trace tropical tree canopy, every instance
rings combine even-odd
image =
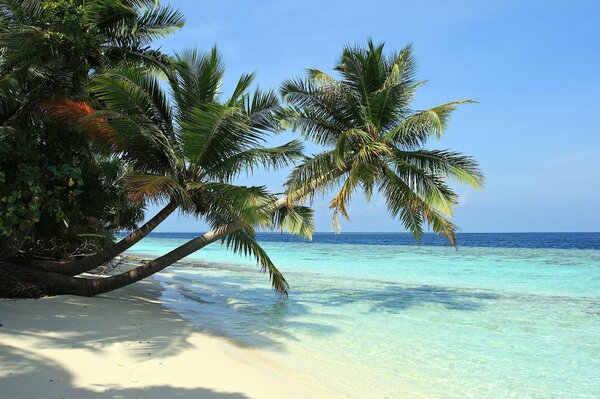
[[[453,101],[425,110],[412,110],[411,105],[417,90],[425,82],[416,80],[415,62],[411,45],[396,53],[384,54],[384,45],[369,41],[366,47],[345,47],[335,68],[338,78],[316,69],[309,69],[306,77],[285,81],[281,88],[281,96],[290,107],[282,114],[289,126],[305,138],[325,147],[325,151],[305,161],[293,170],[286,185],[291,199],[312,198],[330,188],[340,188],[330,201],[336,226],[338,214],[348,219],[348,204],[356,190],[363,190],[368,200],[376,189],[385,197],[389,211],[418,239],[422,236],[426,223],[435,232],[446,236],[452,245],[456,243],[455,233],[457,228],[450,220],[458,197],[447,181],[463,182],[477,189],[482,186],[484,178],[474,158],[449,150],[432,150],[425,146],[430,139],[440,138],[444,133],[451,114],[461,104],[474,102],[470,100]]]
[[[131,197],[142,202],[175,202],[182,211],[206,220],[212,228],[231,223],[239,223],[240,229],[222,238],[234,251],[255,256],[265,271],[269,271],[275,288],[285,294],[288,285],[255,239],[255,228],[279,227],[286,231],[303,232],[306,236],[312,233],[312,213],[304,207],[291,207],[288,212],[275,216],[268,206],[277,199],[262,186],[241,186],[234,183],[241,173],[249,174],[257,167],[278,169],[303,159],[301,143],[295,140],[277,147],[264,147],[265,140],[279,128],[279,122],[275,117],[281,107],[274,91],[249,90],[254,80],[253,74],[241,75],[230,98],[221,99],[220,93],[224,72],[223,61],[214,47],[208,54],[192,49],[175,55],[165,91],[156,74],[146,69],[127,67],[114,68],[93,78],[89,87],[101,109],[96,111],[90,104],[68,99],[54,102],[45,107],[51,117],[79,128],[124,162],[132,170],[125,180]]]
[[[105,245],[112,241],[112,231],[133,228],[143,217],[142,206],[129,200],[121,183],[127,171],[118,159],[103,154],[89,138],[55,121],[48,120],[40,110],[40,104],[67,96],[79,99],[89,99],[89,78],[103,70],[124,63],[160,69],[168,65],[168,58],[149,46],[151,40],[173,31],[183,25],[183,17],[176,9],[162,6],[155,1],[131,0],[112,1],[96,0],[7,0],[0,4],[0,180],[0,256],[12,256],[26,247],[28,253],[57,258],[95,249],[94,245]],[[94,244],[92,248],[86,248],[86,243]]]

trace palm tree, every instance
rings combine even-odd
[[[0,6],[0,120],[7,137],[15,139],[4,141],[15,147],[16,164],[31,165],[42,163],[35,177],[43,182],[48,168],[65,163],[84,163],[98,165],[105,160],[95,149],[89,146],[89,140],[73,136],[61,126],[43,119],[37,109],[40,103],[67,96],[81,98],[89,97],[89,78],[106,69],[123,63],[163,70],[169,65],[169,58],[149,46],[152,40],[166,35],[183,26],[184,20],[180,12],[170,6],[162,6],[155,0],[127,0],[113,1],[91,0],[59,1],[29,0],[5,0]],[[12,257],[34,229],[43,208],[46,213],[51,202],[59,215],[66,206],[64,198],[56,196],[42,200],[33,191],[30,195],[23,195],[21,209],[32,209],[6,230],[12,231],[5,244],[0,243],[2,256]],[[98,226],[79,226],[75,220],[68,229],[66,219],[56,217],[39,224],[46,226],[58,218],[57,228],[64,230],[79,228],[96,230],[108,224],[103,222]],[[71,159],[60,159],[56,152],[43,153],[49,142],[72,155]],[[14,177],[17,182],[24,179],[32,180],[15,166],[7,174]],[[50,187],[35,188],[38,192],[49,193]],[[97,220],[89,214],[83,215],[82,220]],[[119,225],[128,228],[133,221]],[[89,173],[85,180],[92,183]],[[17,184],[12,180],[6,184]]]
[[[418,239],[424,233],[423,223],[429,224],[434,231],[447,237],[451,244],[456,245],[456,227],[448,220],[457,201],[456,193],[445,184],[448,178],[478,188],[483,184],[483,176],[473,158],[448,150],[431,150],[424,147],[429,138],[439,138],[444,132],[450,115],[460,104],[472,101],[465,100],[450,102],[424,111],[414,111],[409,108],[417,88],[423,84],[414,80],[415,69],[411,46],[407,47],[400,52],[387,57],[383,56],[383,45],[374,45],[370,40],[367,47],[346,47],[336,68],[342,78],[338,80],[318,70],[310,69],[307,78],[291,80],[284,83],[280,92],[291,107],[282,114],[288,124],[307,138],[331,148],[305,161],[294,169],[287,183],[287,194],[264,206],[265,213],[272,213],[272,220],[283,219],[279,226],[289,224],[290,230],[309,236],[312,227],[309,209],[293,205],[341,183],[341,189],[333,198],[330,204],[335,216],[339,213],[346,217],[348,203],[356,189],[362,188],[369,198],[376,188],[385,196],[389,209]],[[213,242],[226,239],[244,230],[244,226],[237,220],[222,224],[162,256],[130,271],[100,280],[84,280],[72,278],[62,285],[65,293],[92,295],[108,292],[132,283],[159,271]],[[65,276],[53,276],[62,281]]]
[[[273,221],[272,212],[265,211],[266,205],[276,200],[262,187],[247,187],[235,185],[234,180],[242,172],[250,173],[257,166],[277,169],[302,158],[302,145],[296,140],[277,147],[267,148],[261,145],[270,132],[277,130],[278,122],[274,117],[279,108],[279,102],[274,92],[257,90],[252,93],[248,91],[254,79],[253,75],[243,75],[239,80],[231,97],[221,102],[219,96],[224,70],[221,58],[214,47],[211,52],[205,54],[192,50],[176,55],[169,83],[170,93],[164,92],[155,76],[139,69],[119,68],[93,78],[91,87],[95,97],[106,109],[97,111],[86,103],[65,100],[45,105],[50,116],[79,127],[114,154],[118,154],[134,171],[127,179],[127,185],[133,198],[139,201],[168,201],[168,205],[158,214],[163,215],[177,208],[205,219],[214,227],[233,222],[242,228],[228,237],[228,244],[235,250],[255,255],[265,269],[270,271],[276,288],[282,292],[286,290],[285,282],[254,239],[254,226],[285,225],[288,231],[293,225],[287,217]],[[126,238],[126,244],[119,243],[110,250],[80,261],[45,266],[46,270],[73,275],[92,269],[128,248],[148,233],[164,216],[155,217],[150,227],[146,226]]]
[[[334,216],[333,224],[337,227],[338,214],[349,220],[347,206],[356,190],[363,190],[368,200],[376,189],[383,194],[390,212],[419,240],[427,223],[434,232],[446,236],[451,244],[456,245],[455,227],[450,221],[458,196],[445,182],[449,180],[470,185],[477,189],[483,184],[483,176],[474,158],[449,150],[432,150],[425,147],[429,139],[442,137],[451,114],[461,104],[474,102],[470,100],[453,101],[425,110],[413,111],[410,107],[417,90],[424,82],[415,81],[415,65],[411,45],[398,52],[385,57],[383,44],[376,45],[371,40],[366,47],[345,47],[335,70],[342,76],[339,80],[317,69],[308,69],[308,78],[288,80],[282,85],[281,94],[290,107],[286,112],[291,127],[308,139],[328,149],[299,165],[292,173],[287,183],[288,191],[295,200],[313,198],[316,192],[335,186],[342,186],[329,202]]]

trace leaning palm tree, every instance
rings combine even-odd
[[[434,231],[447,237],[452,244],[456,244],[455,227],[449,220],[458,197],[446,184],[446,180],[454,180],[479,188],[483,182],[483,176],[473,158],[448,150],[432,150],[423,148],[430,138],[439,138],[444,132],[451,112],[467,100],[450,102],[427,110],[415,111],[409,109],[416,90],[422,83],[414,80],[415,69],[411,46],[404,48],[400,53],[385,57],[382,44],[377,46],[370,42],[367,47],[346,47],[336,68],[341,76],[339,80],[320,71],[311,69],[307,78],[288,81],[282,85],[282,95],[291,107],[282,114],[287,124],[305,137],[330,148],[307,160],[293,170],[287,184],[287,194],[263,206],[264,213],[270,213],[273,222],[310,237],[311,222],[309,209],[294,205],[337,185],[342,187],[329,203],[334,213],[347,217],[347,205],[356,189],[362,188],[369,198],[376,188],[385,196],[390,211],[418,238],[423,234],[425,223],[429,224]],[[101,280],[86,280],[70,277],[65,292],[83,295],[94,295],[110,291],[132,283],[159,271],[213,242],[226,239],[245,229],[244,223],[237,219],[220,225],[162,256],[130,271]],[[67,277],[54,275],[60,282]]]
[[[239,80],[230,98],[220,102],[219,94],[224,72],[223,63],[215,47],[209,54],[191,50],[175,56],[173,69],[169,82],[170,93],[163,91],[157,79],[151,72],[128,68],[118,68],[94,78],[91,85],[95,98],[105,108],[96,111],[89,104],[70,100],[64,100],[45,105],[50,116],[76,126],[96,139],[100,145],[121,158],[134,172],[127,177],[127,185],[134,200],[169,203],[154,219],[151,225],[147,224],[107,251],[73,262],[44,265],[46,270],[64,274],[75,275],[94,268],[108,260],[137,242],[157,225],[158,216],[162,219],[176,208],[205,219],[214,227],[234,221],[243,228],[228,238],[228,244],[238,251],[255,254],[264,267],[270,271],[276,288],[285,293],[285,282],[254,239],[254,226],[272,226],[272,214],[264,209],[276,199],[262,187],[246,187],[233,184],[239,173],[249,173],[254,167],[280,168],[302,158],[302,146],[295,140],[277,147],[268,148],[262,146],[269,133],[278,129],[278,122],[274,117],[280,103],[272,91],[249,91],[254,75],[243,75]]]

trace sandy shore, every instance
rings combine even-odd
[[[236,346],[223,339],[198,332],[177,314],[161,306],[157,299],[161,285],[150,279],[113,293],[94,298],[67,296],[30,300],[0,300],[0,396],[4,399],[54,399],[124,398],[165,399],[212,399],[331,398],[336,396],[326,390],[280,372],[275,365],[262,361],[256,351]]]

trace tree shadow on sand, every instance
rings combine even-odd
[[[177,354],[190,346],[186,339],[193,330],[188,324],[174,316],[172,312],[161,306],[157,299],[160,293],[160,287],[155,284],[142,281],[128,288],[125,294],[122,292],[90,298],[72,297],[49,298],[38,300],[31,305],[32,313],[16,319],[14,323],[4,325],[2,332],[33,338],[42,338],[54,347],[63,348],[84,347],[90,350],[100,350],[103,346],[135,340],[138,344],[127,354],[139,359],[147,358],[149,353]],[[35,312],[36,306],[45,307],[45,312]],[[56,323],[56,319],[64,320],[64,323]],[[149,323],[153,328],[147,328]],[[52,329],[47,329],[50,324]]]
[[[137,388],[126,388],[115,386],[97,386],[97,390],[93,390],[75,386],[73,376],[56,362],[50,359],[42,357],[32,352],[6,346],[0,346],[0,396],[4,399],[41,399],[54,398],[77,399],[194,399],[250,399],[247,395],[235,392],[219,392],[203,388],[196,388],[192,389],[168,386],[148,386]]]

